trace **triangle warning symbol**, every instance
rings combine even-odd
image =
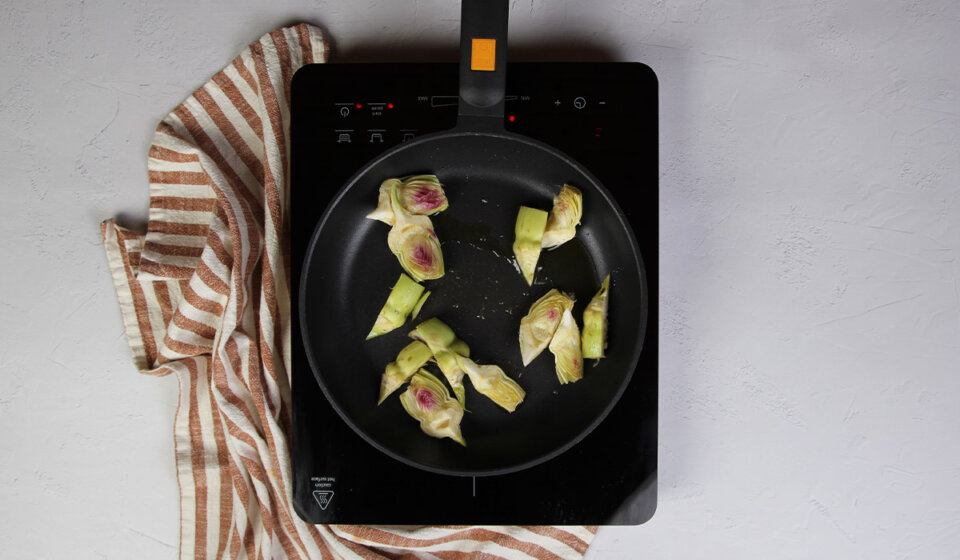
[[[322,510],[325,510],[332,500],[334,493],[333,491],[313,491],[313,495],[318,504]]]

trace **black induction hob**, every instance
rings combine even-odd
[[[314,377],[302,347],[297,317],[292,322],[292,457],[294,507],[304,520],[314,523],[365,524],[630,525],[644,523],[656,508],[658,358],[658,113],[657,80],[650,67],[637,63],[509,63],[507,75],[505,128],[546,142],[582,163],[607,187],[627,215],[636,236],[646,270],[650,304],[646,335],[639,364],[624,394],[603,422],[573,448],[539,465],[510,474],[480,477],[445,476],[410,467],[375,449],[352,430],[329,405]],[[417,64],[316,64],[303,67],[294,76],[291,95],[291,309],[296,313],[300,271],[307,244],[326,204],[354,172],[383,150],[422,134],[451,128],[456,122],[458,65],[450,63]],[[632,296],[614,292],[611,301]]]

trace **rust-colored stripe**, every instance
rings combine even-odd
[[[183,163],[192,163],[199,162],[199,155],[192,153],[183,153],[153,144],[150,148],[148,154],[149,158],[170,162]]]
[[[320,551],[321,555],[321,560],[333,560],[333,554],[327,541],[316,527],[312,525],[308,527],[309,534]],[[333,538],[340,539],[334,535]]]
[[[150,182],[154,184],[200,185],[209,185],[209,178],[206,173],[197,171],[169,171],[149,170],[148,175]]]
[[[552,559],[563,560],[560,556],[536,544],[520,540],[510,535],[499,533],[478,527],[464,530],[443,537],[431,539],[415,539],[383,531],[375,527],[364,527],[357,533],[364,535],[367,539],[382,543],[385,545],[404,548],[414,548],[435,545],[460,540],[493,541],[506,548],[514,549],[536,557],[542,560]]]
[[[249,410],[247,405],[231,388],[228,381],[226,367],[221,363],[219,368],[214,370],[214,377],[215,385],[225,400],[239,411],[243,413],[247,420],[252,426],[256,426],[255,414]],[[240,384],[245,386],[244,379],[239,375],[242,370],[240,360],[235,341],[230,337],[220,349],[225,353],[233,371],[237,373],[233,376]],[[255,448],[255,442],[237,427],[238,437]],[[228,429],[232,435],[234,430]]]
[[[213,77],[212,81],[218,86],[220,90],[230,101],[239,114],[240,113],[251,129],[259,135],[261,132],[262,122],[255,110],[247,101],[240,92],[236,84],[226,74],[221,72]]]
[[[174,111],[203,152],[209,156],[223,175],[235,196],[231,197],[225,192],[219,194],[235,204],[241,206],[244,201],[254,207],[259,207],[259,202],[248,189],[217,146],[215,142],[186,106],[183,104],[177,107]]]
[[[582,540],[571,533],[551,526],[524,526],[523,528],[531,532],[548,537],[563,543],[580,553],[584,554],[589,546],[588,543]]]
[[[173,324],[182,329],[196,334],[204,338],[212,340],[216,335],[216,329],[211,325],[193,320],[185,316],[181,313],[177,313],[173,318]]]
[[[175,279],[188,278],[194,273],[196,269],[192,267],[179,266],[159,263],[150,259],[142,258],[140,264],[140,270],[154,275],[160,277]]]
[[[182,289],[183,296],[185,301],[195,308],[199,310],[216,316],[221,318],[223,311],[223,306],[218,302],[200,296],[189,284]]]
[[[196,492],[195,511],[196,526],[195,531],[195,558],[206,558],[207,494],[205,464],[203,453],[204,447],[199,409],[199,398],[198,394],[199,382],[199,369],[195,360],[187,359],[182,361],[188,369],[190,379],[189,392],[190,405],[188,410],[191,445],[191,460]]]
[[[362,558],[368,560],[380,560],[384,557],[383,553],[378,554],[366,547],[345,539],[339,539],[341,544],[343,545]]]
[[[287,159],[286,138],[282,122],[282,109],[269,77],[268,69],[264,61],[263,48],[257,43],[251,46],[259,56],[255,57],[255,69],[262,87],[261,93],[269,119],[273,135],[277,143],[277,151],[280,155],[282,171],[288,169]],[[265,176],[265,188],[269,188],[269,183],[273,181],[272,174],[268,173]]]
[[[161,221],[150,221],[146,231],[156,233],[189,236],[203,237],[207,236],[211,227],[206,224],[197,224]]]
[[[203,254],[203,247],[195,247],[162,243],[152,242],[149,245],[150,250],[161,255],[198,258]]]
[[[194,94],[195,98],[220,131],[224,138],[249,171],[256,179],[261,180],[263,173],[263,165],[258,156],[253,153],[239,132],[207,90],[201,89]]]
[[[207,247],[209,247],[220,263],[229,270],[232,268],[234,262],[233,255],[229,252],[227,250],[223,243],[222,239],[218,233],[211,232],[207,240]]]
[[[190,357],[198,356],[209,353],[212,347],[208,346],[203,346],[195,344],[183,342],[172,338],[169,335],[164,337],[164,345],[171,350],[177,353]],[[172,360],[161,355],[158,359],[160,363],[166,363]]]
[[[141,283],[137,281],[132,269],[131,260],[128,255],[121,237],[119,240],[127,284],[134,302],[139,333],[143,344],[146,361],[149,367],[155,366],[158,351],[149,320],[148,307]],[[117,229],[118,233],[122,231]]]
[[[449,550],[443,551],[430,551],[431,554],[443,560],[504,560],[502,556],[492,554],[483,552],[469,552],[471,553]]]
[[[303,63],[305,65],[314,63],[311,40],[308,27],[304,24],[298,24],[295,29],[297,35]]]
[[[289,48],[284,31],[281,29],[270,32],[270,38],[275,47],[281,73],[281,79],[284,89],[284,100],[289,107],[290,97],[289,87],[292,77],[292,62]]]
[[[213,198],[191,198],[181,197],[155,196],[150,198],[150,207],[158,209],[166,209],[188,211],[204,211],[208,212],[213,210],[217,204],[217,200]]]
[[[164,120],[157,126],[156,132],[162,134],[166,135],[179,140],[189,143],[188,139],[183,137],[172,124],[169,123]]]
[[[156,297],[160,306],[162,316],[164,324],[168,324],[170,322],[173,310],[172,309],[172,303],[168,287],[164,282],[154,282],[153,286]]]
[[[239,558],[242,545],[242,540],[238,531],[235,521],[232,527],[232,540],[230,546],[230,556],[231,560],[238,560]]]
[[[227,446],[222,424],[217,419],[219,408],[212,390],[208,392],[211,410],[215,412],[212,424],[219,468],[219,510],[218,547],[215,558],[223,558],[229,538],[230,527],[232,519],[233,499],[229,476],[230,468],[229,452]]]
[[[204,284],[212,290],[223,295],[229,295],[230,289],[228,285],[201,260],[195,270],[198,277],[202,280]]]
[[[254,92],[259,93],[259,87],[255,79],[244,62],[242,57],[237,57],[232,64],[239,74]]]

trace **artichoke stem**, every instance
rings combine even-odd
[[[367,340],[391,331],[403,325],[411,311],[415,306],[423,291],[424,287],[415,282],[406,275],[402,273],[393,287],[372,328],[368,335]]]
[[[598,293],[594,296],[584,311],[583,319],[584,327],[582,337],[582,350],[584,358],[595,359],[605,358],[605,349],[607,345],[607,317],[609,302],[609,282],[610,278],[609,273],[605,278]]]
[[[517,262],[528,285],[532,285],[537,262],[540,256],[542,239],[548,217],[548,212],[542,210],[521,206],[517,218],[515,226],[515,238],[513,249]]]

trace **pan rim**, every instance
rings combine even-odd
[[[412,467],[442,475],[466,477],[503,475],[525,470],[548,461],[571,449],[591,433],[614,409],[631,383],[646,341],[650,306],[646,267],[635,234],[622,209],[606,188],[590,171],[566,154],[547,144],[532,138],[502,130],[462,130],[455,129],[425,135],[393,147],[372,158],[347,180],[326,206],[311,235],[303,262],[298,289],[299,300],[297,309],[302,345],[314,378],[331,406],[348,426],[365,441],[388,456]],[[584,175],[613,209],[620,227],[626,232],[641,289],[641,318],[633,353],[629,361],[629,370],[608,403],[593,420],[563,444],[550,451],[529,459],[506,466],[483,469],[460,469],[436,467],[413,460],[384,446],[361,428],[341,406],[318,372],[319,359],[314,355],[313,347],[307,342],[311,340],[309,323],[306,319],[307,271],[311,270],[317,244],[326,223],[343,198],[370,170],[381,162],[421,144],[468,136],[487,136],[525,144],[546,152]]]

